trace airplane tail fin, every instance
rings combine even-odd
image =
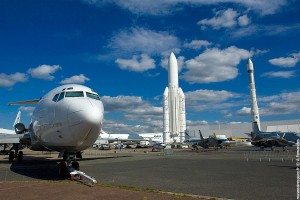
[[[190,133],[189,135],[189,130],[187,128],[185,131],[185,140],[187,140],[191,138]]]
[[[253,128],[253,132],[257,134],[258,133],[260,133],[260,130],[258,126],[257,122],[253,122],[252,124]]]
[[[21,111],[18,111],[15,121],[13,125],[14,128],[16,124],[20,123]]]
[[[204,140],[203,136],[200,129],[199,132],[201,140]]]

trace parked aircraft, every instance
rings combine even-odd
[[[101,144],[108,144],[106,145],[112,144],[116,144],[121,143],[125,146],[136,147],[145,147],[149,145],[148,139],[143,137],[138,134],[109,134],[102,130],[101,130],[100,134],[96,141],[94,145],[97,146],[101,146]]]
[[[31,104],[36,103],[36,107],[33,113],[31,122],[28,128],[25,128],[25,124],[19,123],[15,124],[15,131],[18,136],[16,140],[16,135],[8,135],[0,136],[0,144],[14,144],[9,154],[9,161],[13,161],[16,156],[19,162],[23,160],[23,153],[19,148],[19,144],[28,146],[31,150],[40,151],[55,151],[59,152],[59,158],[64,158],[58,165],[60,177],[65,175],[72,169],[79,170],[79,164],[74,158],[82,158],[81,152],[94,144],[102,127],[104,111],[103,105],[98,94],[89,88],[81,85],[73,84],[59,86],[52,90],[40,99],[19,102],[15,102],[8,104],[10,105]]]
[[[217,149],[218,147],[222,148],[230,145],[230,144],[229,140],[225,137],[217,137],[214,133],[214,135],[207,137],[209,138],[204,138],[200,130],[199,129],[200,138],[191,138],[188,130],[185,131],[185,135],[186,137],[185,142],[190,144],[197,149],[198,149],[199,146],[203,148],[215,147]]]
[[[299,133],[291,132],[264,132],[260,131],[257,122],[253,122],[253,125],[254,129],[252,133],[251,131],[251,136],[252,140],[251,144],[258,147],[262,148],[270,147],[273,151],[273,147],[281,147],[285,150],[287,146],[292,146],[296,144],[298,139],[300,139],[300,135]]]

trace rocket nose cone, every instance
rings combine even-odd
[[[172,51],[169,58],[169,62],[173,62],[176,61],[176,58],[174,53]]]
[[[251,60],[252,59],[248,59],[247,68],[247,70],[253,70],[253,64]]]

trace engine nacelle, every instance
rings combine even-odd
[[[16,125],[14,126],[16,134],[21,134],[25,132],[26,130],[25,125],[22,123],[16,123],[18,124],[14,124]]]

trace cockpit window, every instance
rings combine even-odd
[[[58,96],[57,102],[63,99],[64,97],[64,92],[63,92],[59,94],[59,98]]]
[[[91,93],[87,92],[86,91],[86,96],[93,99],[100,100],[100,97],[96,94]]]
[[[52,101],[57,102],[64,98],[64,92],[60,93],[59,93],[54,96],[52,100]]]
[[[52,101],[56,102],[59,95],[60,94],[56,94],[53,98]]]
[[[83,91],[77,91],[75,92],[66,92],[65,98],[66,97],[84,97],[84,95]]]

